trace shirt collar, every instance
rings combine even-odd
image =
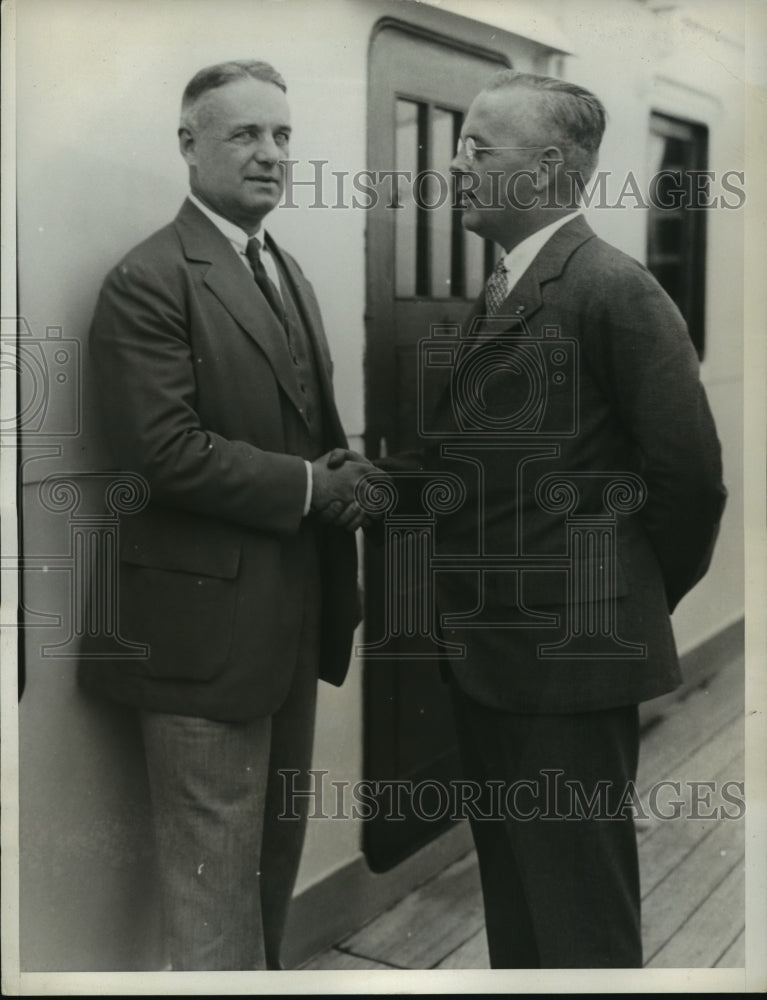
[[[508,278],[515,282],[531,263],[543,247],[558,229],[583,212],[579,209],[543,227],[527,237],[509,251],[503,259]]]
[[[245,254],[248,241],[252,238],[238,226],[212,210],[199,199],[194,193],[190,192],[188,196],[190,201],[209,219],[232,244],[239,253]],[[261,229],[259,236],[252,237],[259,243],[259,248],[264,245],[265,230]]]

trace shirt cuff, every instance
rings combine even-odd
[[[303,514],[303,516],[307,516],[310,511],[313,487],[313,474],[311,462],[305,460],[305,464],[307,472],[307,486]]]

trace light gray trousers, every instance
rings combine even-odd
[[[243,723],[218,722],[200,718],[143,711],[140,716],[148,769],[169,958],[173,970],[256,970],[280,968],[279,953],[304,839],[308,799],[299,796],[285,804],[283,770],[306,771],[311,765],[317,682],[318,622],[304,623],[298,661],[289,695],[276,714]],[[287,781],[287,787],[306,787],[308,780],[294,774]]]

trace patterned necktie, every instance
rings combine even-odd
[[[485,288],[486,313],[491,316],[496,314],[507,297],[508,293],[507,278],[507,273],[504,262],[505,258],[501,257],[486,283]]]
[[[256,282],[279,320],[284,324],[284,311],[281,298],[274,284],[268,275],[260,256],[260,244],[257,238],[251,237],[246,244],[246,255],[253,271]]]

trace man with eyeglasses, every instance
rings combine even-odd
[[[280,967],[280,946],[304,836],[307,803],[296,802],[285,819],[279,771],[305,772],[311,763],[317,677],[340,685],[348,668],[352,634],[359,617],[354,532],[363,518],[353,501],[355,484],[367,467],[360,459],[329,469],[328,452],[346,444],[333,397],[330,355],[314,292],[295,261],[264,232],[263,221],[280,201],[291,135],[285,81],[268,63],[238,60],[200,70],[184,90],[178,138],[188,168],[191,191],[174,221],[130,252],[106,278],[97,307],[90,342],[103,422],[116,467],[140,473],[150,486],[150,505],[122,523],[119,623],[123,639],[147,650],[142,659],[81,662],[81,679],[88,691],[137,708],[147,762],[169,957],[173,970],[242,970]]]
[[[452,350],[452,381],[424,426],[438,428],[442,438],[421,452],[380,461],[389,471],[424,469],[461,476],[467,502],[438,525],[437,548],[445,571],[435,574],[436,602],[443,640],[451,647],[447,668],[464,773],[479,795],[468,811],[479,860],[490,960],[492,967],[634,967],[642,965],[639,875],[631,796],[638,763],[638,703],[673,690],[681,680],[669,615],[708,568],[726,495],[721,479],[720,448],[690,339],[677,307],[642,265],[596,237],[578,208],[577,193],[593,174],[606,121],[602,103],[584,88],[552,78],[504,70],[478,95],[468,111],[451,168],[462,192],[462,226],[500,246],[500,259]]]

